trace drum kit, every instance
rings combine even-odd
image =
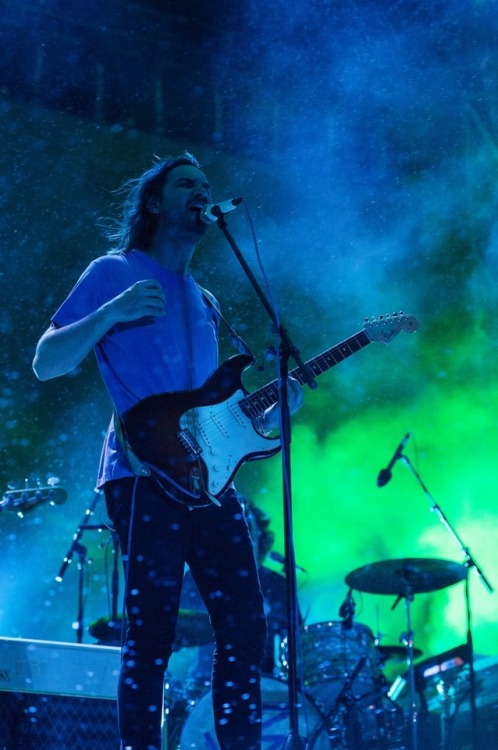
[[[435,591],[455,584],[467,578],[467,566],[443,559],[406,558],[382,561],[358,568],[347,575],[345,581],[349,588],[348,597],[339,611],[340,620],[314,623],[301,627],[299,635],[299,734],[306,738],[305,750],[417,750],[418,745],[414,667],[414,660],[423,654],[415,645],[411,625],[411,605],[415,595]],[[193,690],[188,684],[169,681],[165,695],[166,712],[169,716],[169,750],[204,750],[217,748],[209,684]],[[279,750],[285,746],[288,728],[287,644],[284,637],[279,646],[279,664],[274,674],[262,677],[263,721],[263,750]],[[406,630],[400,638],[401,645],[381,645],[369,627],[354,620],[354,602],[351,591],[395,596],[394,608],[401,600],[405,600]],[[212,635],[206,616],[184,612],[180,617],[181,646],[212,642]],[[391,686],[384,676],[384,665],[387,660],[405,661],[410,692],[408,711],[391,696]]]

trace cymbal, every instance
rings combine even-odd
[[[389,659],[393,659],[397,661],[406,661],[407,657],[407,651],[406,647],[399,645],[377,645],[377,650],[380,655],[382,661],[385,661]],[[423,655],[422,649],[417,648],[413,648],[413,658],[416,659]]]
[[[353,571],[346,576],[345,581],[350,588],[369,593],[405,596],[409,594],[429,592],[450,586],[467,578],[467,568],[463,565],[449,560],[432,558],[405,558],[381,561],[364,566]]]
[[[121,640],[122,620],[121,616],[117,616],[115,619],[108,617],[103,617],[90,624],[88,629],[91,636],[98,640],[100,643],[110,645],[120,645]]]
[[[184,609],[180,609],[177,623],[174,649],[179,651],[179,648],[205,645],[213,642],[213,633],[207,613],[200,611]],[[119,614],[114,621],[110,616],[101,618],[89,625],[89,633],[101,643],[120,645],[121,640],[122,618]]]

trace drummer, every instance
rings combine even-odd
[[[286,585],[284,576],[264,566],[265,561],[274,544],[275,534],[270,528],[271,518],[250,499],[241,498],[252,539],[258,567],[261,588],[264,598],[268,629],[263,672],[275,676],[278,672],[278,658],[281,642],[287,632],[286,609]],[[214,643],[206,646],[199,646],[196,660],[191,669],[191,675],[199,685],[210,685]],[[205,612],[204,605],[189,570],[184,575],[180,607],[188,610]]]

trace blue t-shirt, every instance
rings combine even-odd
[[[166,313],[162,316],[151,316],[113,326],[94,347],[100,371],[115,408],[121,414],[145,397],[163,392],[190,390],[201,386],[218,365],[218,350],[217,339],[219,316],[216,301],[209,296],[210,303],[191,276],[173,273],[158,264],[143,251],[134,250],[124,254],[103,256],[93,261],[84,272],[67,298],[52,318],[53,323],[60,327],[77,321],[91,313],[138,281],[154,278],[160,282],[166,298]],[[104,443],[97,487],[109,480],[133,474],[116,438],[112,421]]]

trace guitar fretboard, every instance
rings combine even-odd
[[[314,376],[319,376],[361,349],[371,343],[371,339],[364,330],[363,330],[313,358],[305,363]],[[275,380],[240,400],[239,405],[245,415],[252,419],[260,415],[268,408],[278,401],[278,381]],[[294,368],[289,374],[302,385],[305,381],[299,368]]]

